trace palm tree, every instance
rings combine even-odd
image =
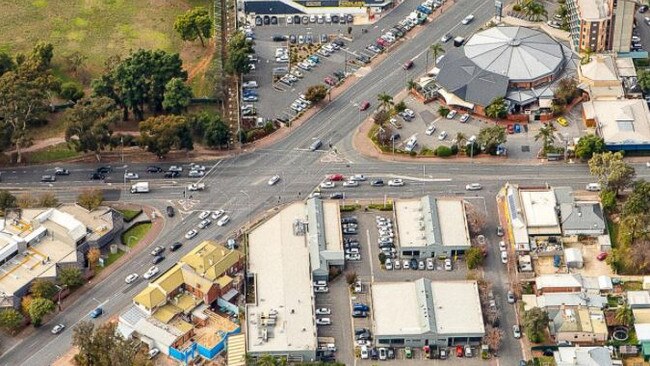
[[[377,98],[380,103],[382,109],[387,110],[390,108],[393,103],[393,97],[385,93],[382,93],[377,96]]]
[[[535,1],[531,1],[525,5],[525,13],[529,20],[536,22],[540,21],[542,17],[548,20],[548,13],[543,4],[539,3]]]
[[[459,150],[461,149],[461,147],[465,146],[464,143],[467,139],[466,135],[464,133],[460,132],[458,132],[455,138],[456,144]]]
[[[258,358],[256,364],[258,366],[275,366],[277,363],[275,357],[271,355],[267,354],[265,354]]]
[[[435,43],[430,46],[429,50],[433,57],[434,62],[434,66],[436,65],[436,61],[439,55],[445,52],[445,51],[441,44],[439,43]],[[427,70],[424,70],[428,72],[428,57],[427,59]]]
[[[556,129],[550,121],[546,126],[542,127],[539,131],[535,136],[535,141],[542,140],[543,142],[543,148],[544,152],[548,151],[549,147],[552,146],[555,140],[554,131],[555,133]]]
[[[417,83],[412,79],[410,79],[407,83],[407,90],[413,90],[417,88]]]
[[[624,304],[624,305],[617,308],[615,314],[615,320],[619,322],[621,324],[626,326],[630,326],[633,323],[634,319],[632,310],[631,310],[627,304]]]

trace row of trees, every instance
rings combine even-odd
[[[526,17],[531,21],[538,22],[543,19],[541,18],[548,19],[548,13],[543,4],[534,0],[520,0],[513,6],[513,10],[523,12]]]

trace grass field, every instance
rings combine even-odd
[[[65,79],[70,76],[65,64],[65,57],[73,52],[78,51],[87,57],[85,64],[86,83],[101,73],[106,59],[114,55],[125,55],[138,48],[157,49],[180,53],[183,58],[186,69],[189,69],[201,59],[206,51],[200,46],[200,42],[191,43],[183,42],[173,29],[173,23],[177,15],[194,6],[203,6],[212,10],[212,2],[208,0],[27,0],[23,1],[9,0],[0,0],[0,8],[3,15],[0,24],[0,49],[12,53],[28,51],[39,40],[50,42],[54,45],[56,74]]]
[[[76,157],[80,155],[80,153],[70,148],[67,143],[62,143],[45,148],[45,149],[27,153],[24,154],[26,161],[32,164],[41,164],[56,161],[68,159]]]
[[[141,239],[144,238],[150,229],[151,229],[152,225],[151,223],[140,223],[134,225],[122,234],[122,243],[132,248],[133,247],[138,244]]]

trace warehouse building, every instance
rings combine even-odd
[[[470,238],[467,223],[464,201],[456,198],[434,198],[430,196],[425,196],[421,198],[397,200],[395,204],[396,228],[399,241],[401,255],[407,257],[447,257],[462,253],[471,247]]]
[[[375,338],[378,344],[400,347],[421,347],[429,345],[448,346],[471,344],[478,345],[485,332],[479,297],[477,281],[433,281],[423,278],[413,282],[375,283],[372,288],[372,294],[375,329]]]

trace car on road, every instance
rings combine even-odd
[[[446,258],[444,262],[444,270],[447,271],[451,271],[453,269],[452,264],[452,262],[450,258]]]
[[[464,25],[466,25],[470,23],[474,20],[474,15],[471,14],[467,16],[460,22]]]
[[[504,236],[504,232],[503,227],[499,225],[497,228],[496,232],[497,236],[501,237]]]
[[[161,167],[155,166],[148,166],[146,169],[147,172],[150,173],[158,173],[163,172],[163,169]]]
[[[372,181],[371,181],[370,185],[374,187],[380,187],[384,186],[384,181],[381,179],[376,179]]]
[[[139,175],[137,173],[131,172],[125,172],[124,177],[125,180],[132,180],[139,179]]]
[[[208,227],[213,222],[209,219],[203,219],[198,225],[198,226],[200,229],[204,229]]]
[[[192,229],[186,233],[184,237],[189,240],[190,239],[194,238],[198,233],[196,230]]]
[[[507,302],[510,304],[514,304],[516,302],[516,298],[514,292],[511,290],[510,289],[507,293]]]
[[[56,176],[54,175],[43,175],[41,178],[41,182],[55,182],[56,180]]]
[[[162,255],[156,255],[152,260],[152,264],[157,264],[163,261],[166,258]]]
[[[152,250],[151,254],[152,256],[156,256],[164,252],[165,248],[162,246],[157,246]]]
[[[393,187],[397,187],[404,186],[404,182],[402,179],[398,178],[394,179],[392,179],[388,181],[388,186]]]
[[[449,33],[445,34],[441,39],[441,42],[445,43],[452,39],[454,37]]]
[[[343,187],[358,187],[359,185],[358,181],[350,180],[349,181],[345,181],[343,184]]]
[[[176,178],[180,177],[180,172],[176,171],[168,171],[164,173],[164,178]]]
[[[55,167],[55,175],[69,175],[70,173],[71,172],[67,169],[61,168],[59,167]]]
[[[564,117],[560,117],[556,119],[557,123],[564,127],[567,127],[569,124],[568,120]]]
[[[182,243],[180,242],[174,242],[170,247],[170,251],[173,252],[181,248],[182,247]]]
[[[336,186],[335,182],[331,181],[325,181],[320,183],[320,188],[328,189],[330,188],[334,188]]]
[[[465,188],[466,188],[467,191],[475,191],[483,189],[480,183],[469,183],[471,184],[467,184]]]
[[[208,218],[211,214],[211,212],[209,211],[203,211],[198,215],[200,216],[198,216],[200,220],[202,220]]]
[[[65,328],[65,325],[63,324],[57,324],[52,328],[51,333],[56,335],[57,334],[61,333]]]
[[[156,266],[152,266],[144,273],[143,278],[148,280],[149,279],[153,277],[157,274],[159,273],[159,268]]]
[[[190,173],[189,171],[188,176],[194,178],[202,177],[206,174],[205,173],[204,171],[194,170],[190,170]]]
[[[588,191],[595,192],[600,191],[601,189],[601,185],[598,183],[590,183],[588,184],[587,184],[585,189]]]
[[[442,141],[445,140],[448,135],[446,131],[443,131],[439,134],[438,139],[438,140]]]
[[[402,67],[404,70],[408,70],[412,68],[414,64],[415,63],[411,60],[408,61],[402,65]]]
[[[520,326],[516,324],[512,326],[513,332],[513,336],[516,340],[517,339],[521,338],[521,333]]]
[[[318,315],[331,315],[331,309],[329,308],[324,307],[322,308],[317,308],[315,312],[317,316]]]
[[[332,199],[343,199],[344,197],[344,193],[340,192],[337,192],[330,194],[329,198]]]
[[[267,183],[270,186],[274,185],[280,180],[280,176],[279,175],[275,175],[271,177]]]
[[[110,166],[102,166],[96,169],[96,171],[97,173],[102,174],[108,174],[112,172],[112,167]]]
[[[97,318],[103,314],[104,313],[102,308],[100,307],[96,307],[98,308],[93,309],[89,315],[92,318]]]
[[[507,251],[507,249],[506,245],[504,241],[500,241],[499,244],[499,249],[501,252],[506,251]]]
[[[432,125],[429,126],[426,131],[425,134],[429,136],[433,135],[433,134],[436,130],[436,126],[432,124]]]
[[[132,273],[125,278],[125,282],[128,284],[130,284],[134,282],[140,276],[136,273]]]
[[[217,220],[218,219],[225,214],[225,211],[223,210],[217,210],[211,213],[211,217],[213,220]]]
[[[222,217],[217,223],[218,226],[224,226],[230,221],[230,217],[227,215],[226,215]]]
[[[451,110],[446,116],[447,119],[452,119],[457,115],[458,111],[456,110]]]
[[[166,213],[168,217],[174,217],[175,213],[174,208],[171,206],[166,206]]]
[[[508,255],[507,251],[501,251],[501,261],[503,264],[507,264],[508,262]]]
[[[459,121],[460,123],[464,123],[468,121],[470,117],[471,116],[467,113],[466,113],[462,115]]]
[[[368,109],[370,106],[370,102],[368,101],[364,101],[360,103],[359,108],[360,111],[364,111]]]

